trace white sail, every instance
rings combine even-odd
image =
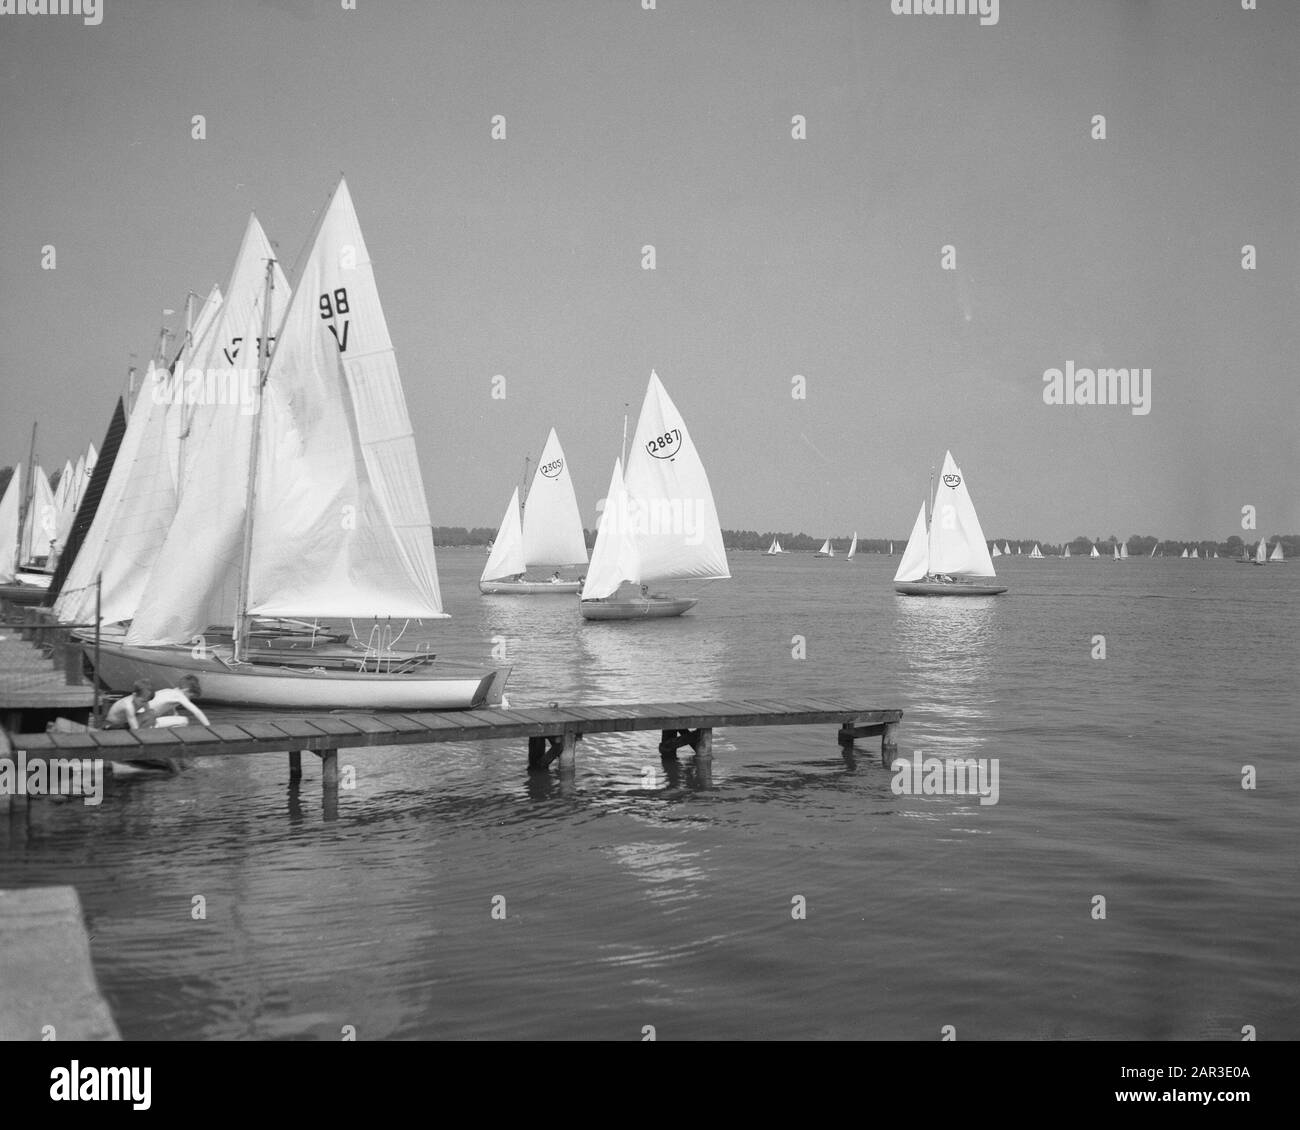
[[[527,566],[553,566],[585,564],[588,559],[580,514],[568,466],[555,430],[552,427],[535,472],[524,509],[522,525],[523,555]]]
[[[656,374],[652,371],[624,472],[624,485],[627,497],[627,521],[638,564],[637,583],[675,579],[725,579],[730,577],[718,516],[705,469],[684,422]]]
[[[178,362],[174,379],[182,390],[207,385],[203,397],[174,407],[184,418],[171,420],[170,433],[184,441],[168,459],[179,460],[183,476],[174,517],[151,565],[146,588],[150,597],[136,611],[125,642],[138,646],[188,642],[211,626],[234,625],[243,548],[249,465],[265,298],[267,262],[276,255],[256,216],[250,216],[232,271],[226,296],[195,336],[185,366]],[[288,282],[276,264],[271,295],[271,326],[277,325],[290,300]]]
[[[1128,559],[1129,556],[1126,544],[1120,546],[1120,557],[1123,561],[1123,559]]]
[[[519,513],[518,487],[514,489],[481,577],[481,581],[498,580],[524,573],[527,567],[524,552],[524,540]]]
[[[828,537],[819,550],[817,555],[824,556],[833,557],[833,549],[831,546],[830,540]]]
[[[1153,548],[1150,555],[1153,558],[1155,558],[1159,543],[1157,543]]]
[[[616,459],[602,509],[581,599],[602,599],[614,593],[624,581],[639,582],[639,567],[628,524],[621,516],[626,513],[628,504],[621,461]]]
[[[1180,558],[1189,558],[1188,548],[1184,548],[1181,553]]]
[[[31,478],[31,490],[28,508],[25,518],[19,555],[19,565],[31,563],[40,558],[47,558],[51,550],[51,542],[56,539],[58,513],[48,479],[41,467],[35,466]]]
[[[1090,558],[1099,558],[1101,555],[1099,551],[1098,546],[1094,543],[1091,548]]]
[[[1044,556],[1039,545],[1036,543],[1029,555],[1029,557],[1037,559],[1042,559]]]
[[[1193,547],[1190,554],[1190,558],[1199,558],[1199,547]]]
[[[247,601],[248,614],[282,616],[442,618],[431,523],[407,407],[368,252],[345,181],[341,179],[321,220],[281,329],[262,396]]]
[[[767,551],[765,551],[767,555],[774,555],[779,552],[777,540],[773,539]]]
[[[985,539],[968,492],[965,479],[951,454],[947,452],[936,489],[933,515],[930,528],[929,567],[931,573],[958,574],[981,577],[992,577],[996,575]]]
[[[1004,541],[1003,550],[1003,555],[1011,555],[1012,551],[1009,542]]]
[[[0,504],[0,583],[14,582],[17,564],[22,486],[22,464],[15,467]]]
[[[1063,557],[1068,558],[1071,556],[1069,546],[1067,545],[1064,550]]]
[[[991,557],[997,557],[1002,555],[1001,551],[998,547],[995,541],[992,546],[991,553]]]
[[[65,545],[75,517],[79,496],[76,469],[70,461],[65,461],[54,496],[54,502],[57,514],[55,539],[60,548]]]
[[[858,539],[856,531],[854,531],[846,559],[851,560],[854,556],[856,552]]]
[[[234,370],[242,366],[244,373],[251,372],[256,363],[256,337],[251,340],[250,352],[240,359],[243,337],[247,329],[244,319],[245,311],[217,322],[225,297],[215,283],[186,334],[172,368],[175,382],[183,393],[188,383],[204,378],[205,373]],[[211,406],[196,397],[191,402],[183,396],[170,412],[167,433],[170,456],[179,492],[183,494],[185,481],[193,467],[197,427],[204,431]],[[288,285],[277,265],[276,286],[285,288],[273,296],[273,328],[287,305]],[[257,229],[266,245],[263,257],[255,266],[258,310],[264,288],[265,260],[275,256],[258,225]],[[214,352],[217,332],[223,336],[219,355]],[[251,216],[243,242],[248,243],[248,229],[258,221]],[[229,287],[237,286],[237,278],[232,274]],[[262,325],[258,323],[255,336],[260,337]],[[236,256],[237,271],[241,257]]]
[[[1118,545],[1112,545],[1112,555],[1114,560],[1119,560],[1120,557]]]
[[[776,550],[777,554],[786,552],[780,544],[778,540],[776,543]]]
[[[1268,559],[1270,562],[1280,562],[1284,560],[1284,556],[1281,541],[1279,540]]]
[[[892,539],[889,544],[889,556],[893,556],[894,549]]]
[[[929,571],[929,539],[926,527],[925,502],[921,506],[894,578],[896,583],[923,580]]]
[[[1255,556],[1255,561],[1260,564],[1266,563],[1267,559],[1267,553],[1266,540],[1261,537]]]

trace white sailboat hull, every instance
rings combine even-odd
[[[699,601],[694,598],[651,597],[621,600],[606,599],[598,600],[584,600],[580,602],[581,615],[588,620],[619,620],[673,617],[682,615]]]
[[[543,582],[479,581],[480,592],[486,595],[541,595],[576,594],[581,588],[579,581]]]
[[[207,658],[196,658],[188,647],[134,647],[101,639],[97,675],[112,691],[126,695],[138,679],[148,679],[157,687],[173,686],[186,674],[200,678],[203,703],[290,709],[417,710],[468,709],[500,701],[509,670],[434,661],[408,673],[370,672],[314,666],[310,650],[294,665],[265,666],[251,663],[231,665],[223,649],[210,648]],[[83,649],[93,665],[95,645],[82,637]]]

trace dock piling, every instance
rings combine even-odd
[[[289,774],[290,780],[299,780],[302,776],[301,751],[297,750],[289,751]]]

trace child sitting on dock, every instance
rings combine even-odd
[[[151,682],[142,679],[134,683],[132,695],[118,700],[109,709],[105,718],[104,729],[135,729],[152,726],[156,717],[151,707],[153,688]]]
[[[179,716],[179,710],[186,710],[198,724],[208,726],[209,721],[205,714],[191,700],[200,697],[201,689],[198,678],[190,673],[180,679],[177,687],[160,689],[150,700],[149,707],[156,715],[155,725],[168,726],[187,724],[189,720]]]

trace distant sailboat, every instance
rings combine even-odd
[[[557,580],[559,566],[587,564],[587,554],[581,519],[568,467],[556,431],[551,428],[523,507],[519,506],[518,489],[514,492],[479,583],[481,593],[496,595],[572,594],[578,592],[581,582]],[[524,572],[533,567],[555,567],[558,571],[549,582],[524,580]]]
[[[1003,550],[1003,555],[1011,555],[1012,551],[1009,542],[1004,541]]]
[[[947,451],[933,504],[932,519],[927,526],[925,500],[922,504],[894,580],[896,592],[905,595],[946,596],[988,596],[1006,592],[1006,586],[982,583],[978,580],[996,576],[990,553],[962,475],[951,454]]]
[[[1157,551],[1159,546],[1158,542],[1153,548],[1150,555],[1153,559],[1157,555]]]
[[[854,557],[857,549],[858,539],[856,531],[854,531],[849,549],[845,560],[852,560]]]
[[[1130,557],[1127,548],[1127,544],[1123,544],[1120,548],[1120,560],[1126,560]]]
[[[1284,556],[1281,541],[1279,540],[1268,559],[1271,562],[1280,562],[1284,561]]]
[[[1041,551],[1040,546],[1036,543],[1028,556],[1032,559],[1042,559],[1044,556]]]
[[[1268,562],[1266,540],[1262,538],[1258,544],[1254,559],[1254,564],[1259,565],[1264,565]]]
[[[1199,559],[1199,547],[1193,547],[1190,554],[1190,559]]]
[[[1068,559],[1071,555],[1069,546],[1067,545],[1064,550],[1063,557]]]
[[[997,557],[1002,556],[1002,552],[998,547],[995,541],[992,546],[991,553],[991,557]]]
[[[730,578],[718,517],[704,466],[682,418],[656,374],[652,371],[625,470],[620,459],[615,462],[579,607],[586,620],[620,620],[679,616],[697,603],[695,598],[676,598],[648,591],[652,582],[679,579],[705,580]],[[619,597],[623,585],[641,586],[637,595]]]
[[[765,551],[765,555],[776,555],[784,552],[781,547],[778,539],[774,538],[769,548]]]
[[[1090,559],[1096,559],[1101,557],[1098,546],[1094,543],[1091,548],[1091,551],[1089,555]]]
[[[889,555],[892,557],[894,553],[894,544],[891,539],[889,546]]]
[[[1112,560],[1117,561],[1121,560],[1118,545],[1112,545]]]
[[[1181,558],[1185,559],[1189,557],[1189,553],[1187,548],[1185,547],[1182,551],[1180,555]]]
[[[831,558],[835,556],[829,537],[820,549],[814,556],[821,558]]]

